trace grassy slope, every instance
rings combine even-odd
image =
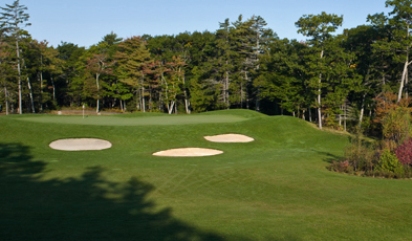
[[[13,199],[2,200],[8,208],[0,217],[0,225],[8,223],[2,216],[10,219],[17,213],[30,218],[23,220],[35,220],[39,213],[49,218],[56,209],[71,218],[63,224],[75,227],[80,219],[86,219],[80,214],[72,215],[76,203],[80,206],[80,210],[93,216],[98,215],[109,207],[116,211],[111,212],[92,225],[98,227],[106,225],[107,220],[118,220],[110,225],[117,233],[121,231],[127,238],[136,234],[125,228],[121,230],[123,216],[131,218],[130,223],[139,222],[144,205],[137,205],[136,200],[127,202],[121,188],[111,186],[111,191],[98,198],[90,198],[91,193],[109,189],[110,183],[125,184],[133,177],[153,186],[153,190],[141,193],[137,203],[145,203],[141,200],[151,200],[155,203],[150,217],[167,207],[173,211],[163,219],[172,218],[184,223],[184,233],[196,232],[200,239],[208,239],[210,234],[214,234],[225,239],[277,240],[408,240],[412,235],[410,227],[412,223],[412,182],[408,180],[390,180],[354,177],[326,171],[327,162],[341,155],[343,147],[347,142],[347,137],[318,131],[301,120],[283,116],[269,117],[254,112],[236,110],[215,112],[187,117],[178,116],[186,125],[177,125],[167,116],[123,116],[129,122],[135,118],[159,118],[152,123],[170,123],[170,125],[105,125],[104,121],[97,125],[81,125],[19,121],[28,117],[2,117],[0,128],[0,144],[20,143],[32,157],[23,156],[16,159],[28,159],[42,163],[38,171],[44,175],[28,180],[27,176],[4,171],[12,167],[10,161],[0,166],[3,173],[1,182],[0,191],[7,192]],[[50,141],[66,137],[95,137],[111,140],[114,148],[99,152],[63,152],[50,150],[47,146]],[[151,153],[161,150],[189,146],[212,148],[223,150],[225,154],[213,157],[191,158],[152,157]],[[241,133],[255,138],[256,142],[244,144],[230,144],[208,143],[202,136],[222,133]],[[164,236],[151,237],[151,232],[142,231],[137,234],[146,237],[140,240],[177,239],[169,228],[156,223],[152,227],[157,227]],[[46,208],[42,205],[40,193],[50,189],[54,190]],[[42,191],[31,191],[27,198],[27,183]],[[83,198],[79,201],[74,197],[67,198],[67,193],[76,193]],[[94,175],[90,175],[90,167],[99,168]],[[212,123],[226,118],[227,123]],[[94,185],[86,184],[89,179],[94,180]],[[0,232],[12,228],[6,225]],[[53,188],[61,184],[65,189]],[[34,206],[27,201],[34,198]],[[52,224],[49,230],[57,230]],[[127,203],[116,206],[112,203]],[[97,117],[100,121],[107,117]],[[43,117],[29,116],[34,119]],[[133,214],[134,209],[141,211]],[[80,227],[79,236],[83,234]]]

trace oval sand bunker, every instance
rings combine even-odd
[[[98,150],[102,150],[106,149],[111,148],[112,144],[108,141],[100,139],[90,138],[72,138],[70,139],[62,139],[54,141],[53,142],[49,144],[49,147],[53,149],[65,151],[81,151]]]
[[[209,156],[218,155],[223,153],[223,151],[201,148],[180,148],[178,149],[174,149],[157,152],[152,155],[156,156],[160,156],[179,157],[192,157]]]
[[[244,135],[238,134],[220,134],[222,135],[209,136],[205,136],[204,138],[209,141],[213,142],[224,143],[245,143],[254,141],[254,139],[250,137]]]

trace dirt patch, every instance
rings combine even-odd
[[[238,134],[220,134],[222,135],[209,136],[205,136],[204,138],[209,141],[213,142],[224,143],[246,143],[254,141],[254,139],[250,137],[244,135]]]
[[[180,148],[178,149],[173,149],[157,152],[152,155],[157,156],[161,156],[180,157],[192,157],[209,156],[218,155],[223,153],[223,151],[201,148]]]
[[[53,142],[49,144],[49,147],[56,150],[69,151],[80,151],[101,150],[111,148],[112,144],[108,141],[100,139],[90,138],[71,138],[69,139],[62,139],[54,141]]]

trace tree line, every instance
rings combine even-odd
[[[409,55],[411,50],[412,0],[388,0],[383,3],[390,9],[389,14],[379,13],[366,16],[368,24],[335,33],[342,26],[343,16],[326,13],[304,15],[295,22],[296,30],[306,37],[307,41],[280,39],[261,16],[245,18],[241,15],[233,21],[226,19],[220,22],[216,31],[186,32],[175,35],[138,36],[122,39],[112,32],[104,36],[101,41],[88,48],[62,41],[57,47],[53,47],[45,40],[40,41],[30,37],[28,8],[15,1],[0,8],[0,102],[5,113],[39,113],[62,108],[77,108],[84,105],[97,111],[106,110],[177,113],[186,113],[235,108],[253,109],[269,114],[288,114],[316,123],[319,128],[326,126],[343,129],[358,127],[370,128],[379,117],[376,110],[379,101],[385,98],[387,102],[398,103],[407,98],[410,90],[409,74],[411,61]],[[388,92],[392,93],[397,97],[388,99]]]

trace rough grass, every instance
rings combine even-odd
[[[330,172],[325,168],[329,162],[340,157],[348,140],[347,136],[331,134],[317,130],[301,120],[290,117],[268,117],[255,112],[235,110],[231,111],[222,111],[190,116],[145,115],[99,116],[88,124],[60,122],[73,117],[47,116],[14,116],[0,117],[0,240],[410,240],[412,220],[412,181],[365,178]],[[66,137],[92,137],[110,140],[114,146],[110,149],[96,152],[65,152],[53,150],[47,147],[51,141]],[[162,150],[183,147],[197,147],[217,149],[224,151],[222,156],[187,158],[153,157],[152,153]],[[202,136],[237,132],[253,137],[256,141],[249,143],[212,143],[204,140]],[[141,118],[151,120],[137,125]],[[171,123],[162,126],[156,123]]]

